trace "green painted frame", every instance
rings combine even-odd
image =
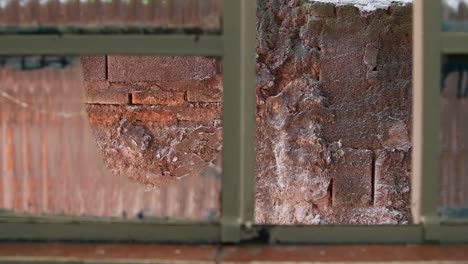
[[[88,35],[58,34],[0,34],[0,55],[31,55],[48,54],[52,55],[65,54],[75,55],[84,54],[148,54],[171,55],[196,55],[218,57],[223,60],[224,96],[223,118],[224,122],[223,163],[224,176],[222,181],[224,186],[232,186],[222,190],[222,215],[220,223],[173,221],[175,220],[161,221],[127,222],[114,219],[71,218],[62,216],[40,217],[15,215],[0,212],[0,240],[8,241],[17,240],[52,241],[130,241],[164,243],[205,243],[238,242],[241,238],[242,226],[253,219],[254,168],[255,156],[254,142],[255,138],[255,30],[256,2],[249,0],[224,0],[223,6],[224,12],[222,34],[200,34],[189,32],[182,34],[178,31],[153,35],[122,35],[102,34],[98,32]]]
[[[181,55],[197,55],[219,57],[223,57],[223,36],[219,35],[180,35],[177,34],[173,35],[0,35],[0,55],[16,55],[20,54],[31,55],[41,55],[50,54],[57,55],[66,54],[73,55],[86,54],[90,55],[95,54],[149,54],[172,55],[176,54]],[[30,45],[34,42],[34,46]]]
[[[438,54],[440,50],[441,15],[441,1],[425,1],[421,0],[414,3],[413,37],[414,41],[413,48],[414,52],[413,75],[413,128],[412,191],[412,202],[411,207],[415,223],[422,223],[426,225],[438,225],[437,209],[438,201],[438,193],[439,153],[439,135],[440,117],[439,100],[440,66],[441,60]]]
[[[437,213],[437,201],[436,197],[438,182],[438,159],[439,99],[440,57],[441,52],[450,53],[468,52],[467,47],[460,43],[467,40],[466,34],[440,33],[440,5],[438,1],[415,0],[414,7],[414,74],[413,159],[413,194],[412,205],[415,224],[407,226],[270,226],[254,225],[255,145],[255,0],[224,0],[223,31],[221,35],[184,35],[178,34],[142,35],[0,35],[0,55],[27,54],[97,54],[107,53],[193,55],[199,55],[219,57],[223,59],[224,90],[223,131],[224,135],[223,144],[222,210],[220,223],[204,223],[171,221],[155,222],[124,222],[116,220],[97,221],[92,219],[61,217],[27,217],[0,215],[0,240],[71,241],[86,241],[109,242],[129,241],[161,243],[282,243],[286,244],[343,243],[385,243],[468,242],[468,224],[442,222]]]
[[[441,1],[416,0],[414,6],[414,35],[413,92],[413,136],[412,185],[412,210],[415,223],[423,225],[424,235],[424,241],[430,242],[463,243],[468,241],[468,219],[457,219],[442,217],[439,212],[439,195],[440,149],[439,133],[440,129],[440,88],[442,56],[446,54],[468,54],[468,32],[442,32]]]
[[[255,162],[255,140],[256,134],[255,113],[256,109],[255,80],[255,45],[256,1],[248,0],[235,1],[225,0],[223,4],[223,32],[224,36],[223,79],[224,90],[223,113],[223,156],[222,199],[222,215],[221,219],[222,229],[221,237],[223,242],[241,242],[242,231],[248,229],[253,223],[254,218]]]

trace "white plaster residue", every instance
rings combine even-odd
[[[386,9],[390,6],[392,2],[397,3],[406,4],[411,3],[414,1],[412,0],[308,0],[311,2],[316,2],[333,3],[339,6],[342,5],[346,5],[351,4],[359,8],[361,11],[368,12],[374,11],[378,9]]]
[[[288,171],[286,163],[287,143],[286,139],[287,135],[284,131],[280,131],[280,137],[279,141],[275,144],[273,150],[275,158],[277,175],[277,185],[280,189],[284,189],[286,186],[286,179]]]

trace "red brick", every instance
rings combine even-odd
[[[216,60],[211,58],[203,57],[162,56],[108,56],[108,62],[109,80],[113,82],[129,82],[152,81],[172,81],[199,80],[208,79],[214,77],[217,73]]]
[[[374,206],[387,206],[398,209],[409,209],[410,200],[410,160],[411,158],[409,154],[401,151],[394,151],[380,150],[376,152],[374,188]]]
[[[86,81],[84,84],[86,91],[90,91],[95,90],[93,91],[100,90],[105,90],[113,87],[110,87],[110,83],[106,81]]]
[[[338,110],[334,112],[335,118],[334,122],[326,123],[323,127],[323,138],[330,142],[341,141],[344,146],[352,148],[361,149],[376,148],[374,149],[382,148],[380,139],[379,138],[379,120],[374,116],[367,116],[363,119],[363,114],[364,110],[360,109],[357,109],[353,111],[346,108],[346,111]]]
[[[357,207],[368,207],[372,200],[372,152],[369,150],[365,150],[345,149],[343,156],[335,163],[332,166],[331,172],[333,180],[332,193],[332,202],[334,206]]]
[[[106,91],[88,91],[86,94],[86,103],[95,104],[128,104],[129,102],[128,94],[124,92]]]
[[[176,121],[175,115],[174,114],[171,110],[163,109],[142,108],[142,109],[133,110],[131,111],[125,112],[123,116],[125,119],[138,120],[145,122],[168,123],[172,123]]]
[[[88,119],[90,124],[93,125],[111,126],[116,124],[120,121],[121,113],[122,109],[116,106],[110,105],[100,105],[86,104],[86,110],[88,113]]]
[[[170,106],[183,104],[184,100],[184,92],[169,92],[160,91],[156,92],[132,92],[132,104],[139,104],[160,105],[166,105]]]
[[[107,79],[106,72],[107,71],[106,66],[106,56],[102,55],[103,56],[81,56],[80,59],[83,71],[84,79],[87,81],[103,81]]]
[[[221,90],[217,88],[213,89],[193,90],[191,90],[187,91],[187,101],[192,102],[222,102],[223,98],[223,94]]]
[[[177,119],[183,121],[204,122],[208,122],[217,119],[221,119],[221,109],[218,107],[214,108],[184,108],[180,110],[177,114]]]
[[[176,81],[158,82],[149,87],[153,88],[157,88],[169,91],[185,91],[191,90],[214,89],[219,89],[222,85],[222,76],[218,75],[213,78],[200,81]]]
[[[120,119],[120,114],[117,112],[113,111],[109,111],[101,108],[101,109],[93,107],[87,106],[89,124],[94,125],[111,126],[117,124]]]

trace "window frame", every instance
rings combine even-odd
[[[223,0],[223,24],[222,33],[217,35],[185,35],[180,33],[155,35],[0,35],[0,55],[26,54],[30,55],[43,54],[147,54],[170,55],[198,55],[218,57],[223,61],[224,104],[223,109],[223,163],[221,220],[217,223],[168,221],[156,222],[128,222],[52,216],[48,217],[22,217],[0,213],[0,240],[67,241],[129,242],[176,243],[291,243],[296,244],[335,243],[406,243],[447,242],[468,242],[468,225],[464,222],[442,222],[437,213],[438,174],[439,152],[438,136],[440,115],[439,111],[440,55],[452,53],[468,53],[468,33],[441,33],[440,1],[414,0],[414,62],[413,131],[412,208],[415,224],[404,226],[361,226],[345,225],[305,226],[271,226],[254,224],[255,160],[255,41],[256,0]]]

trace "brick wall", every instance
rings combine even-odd
[[[208,58],[196,57],[142,56],[87,56],[81,58],[86,87],[86,105],[91,125],[107,165],[115,173],[152,186],[159,186],[164,182],[176,180],[186,176],[203,174],[209,167],[219,171],[218,165],[221,147],[222,82],[218,61]]]
[[[409,223],[411,125],[411,5],[402,6],[397,4],[371,12],[362,12],[354,6],[283,0],[276,1],[260,0],[257,15],[257,151],[257,195],[256,222],[287,224],[297,223],[312,224],[386,224]]]
[[[132,102],[128,93],[109,87],[110,83],[106,79],[106,57],[83,58],[88,94],[87,99],[95,98],[88,104],[89,114],[85,111],[83,77],[80,65],[66,67],[54,64],[52,68],[21,69],[21,60],[14,58],[5,58],[8,66],[0,68],[0,208],[20,213],[107,217],[140,218],[151,217],[159,218],[170,217],[215,220],[218,212],[220,184],[215,161],[210,174],[183,178],[188,168],[177,164],[188,164],[192,161],[207,164],[202,159],[212,159],[214,154],[189,137],[200,137],[200,141],[219,141],[220,131],[215,125],[210,127],[201,124],[199,115],[192,121],[187,121],[182,130],[173,129],[164,133],[150,135],[150,129],[157,129],[157,125],[168,124],[154,121],[160,118],[152,109],[157,106],[119,105]],[[156,177],[159,167],[153,168],[146,162],[153,162],[150,151],[164,144],[166,140],[175,140],[180,137],[184,143],[170,153],[161,153],[170,156],[176,184],[164,184],[165,188],[154,188],[163,185],[162,180],[156,185]],[[106,163],[112,165],[118,164],[122,170],[122,174],[112,174],[103,165],[102,158],[118,161]],[[42,58],[43,61],[63,61],[60,57]],[[90,130],[90,123],[96,135],[100,135],[97,149],[95,137]],[[146,185],[131,179],[127,175],[134,175],[133,179],[144,181]],[[37,57],[28,57],[28,62],[36,62]],[[146,161],[141,164],[133,163],[136,159]],[[173,119],[177,118],[177,111],[171,113]],[[99,90],[104,97],[94,96]],[[124,169],[133,167],[133,174]],[[120,134],[119,141],[113,138],[116,134]],[[186,114],[187,119],[192,120],[193,115]],[[118,95],[125,95],[124,100],[118,99]],[[202,117],[208,122],[209,117]]]
[[[283,224],[404,224],[411,220],[409,212],[410,182],[411,72],[411,6],[392,5],[387,9],[363,14],[356,7],[316,3],[306,4],[300,1],[274,1],[260,0],[257,15],[257,160],[256,222],[260,223]],[[201,173],[219,157],[221,140],[220,116],[221,106],[221,87],[219,67],[215,61],[207,58],[114,56],[82,58],[88,87],[87,106],[92,126],[108,165],[116,172],[144,183],[158,185],[161,179],[173,179],[189,173]],[[147,135],[155,140],[152,144],[140,139]],[[164,156],[164,149],[169,147],[176,151]],[[130,140],[138,141],[135,146],[124,143]],[[161,153],[151,156],[145,155],[147,147],[151,153]],[[129,149],[124,152],[117,150],[118,145]],[[128,131],[124,135],[117,131]],[[202,131],[195,127],[203,126]]]
[[[386,10],[362,13],[355,7],[287,0],[272,1],[260,0],[257,15],[257,111],[256,222],[274,224],[401,224],[409,222],[411,126],[411,6],[392,5]],[[133,208],[130,214],[135,215],[142,207],[153,208],[155,215],[166,216],[211,217],[219,208],[219,162],[222,145],[221,113],[222,109],[222,83],[220,64],[215,59],[199,57],[140,56],[85,56],[81,58],[86,94],[85,101],[90,125],[105,164],[115,174],[92,186],[114,186],[128,205],[109,205],[113,215],[123,214],[121,208]],[[142,192],[119,189],[120,180],[128,178],[137,185],[150,187],[143,200]],[[92,191],[85,183],[77,185],[87,190],[87,199],[102,201],[106,194]],[[45,191],[55,181],[44,179],[40,190]],[[11,132],[2,134],[7,151]],[[12,186],[14,177],[9,176],[3,186]],[[11,195],[3,195],[8,199],[7,208],[11,208]],[[103,210],[91,214],[102,215],[111,214]],[[105,202],[99,208],[107,208]]]

